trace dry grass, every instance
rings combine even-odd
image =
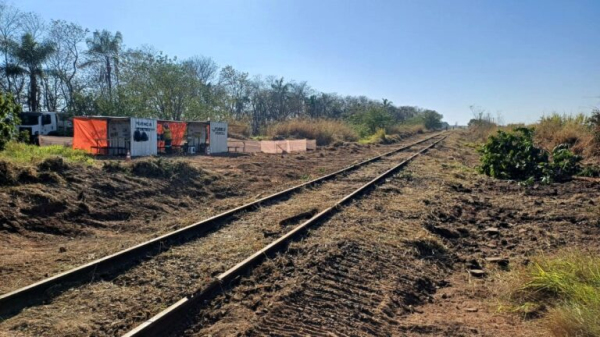
[[[386,131],[388,134],[395,135],[408,136],[418,134],[422,134],[426,129],[424,125],[420,124],[411,125],[403,124],[397,124],[399,125],[394,125],[387,128],[386,127]]]
[[[271,137],[300,138],[315,139],[319,146],[331,144],[336,141],[357,141],[359,137],[356,131],[347,124],[341,121],[329,120],[310,120],[296,119],[271,125],[267,131],[267,135]]]
[[[509,292],[509,299],[512,311],[522,314],[527,317],[536,317],[544,315],[544,323],[554,336],[600,336],[600,258],[591,254],[578,251],[568,251],[553,257],[540,257],[527,267],[516,271],[512,275],[512,279],[508,282]]]
[[[535,140],[540,146],[550,151],[556,146],[562,144],[569,144],[573,152],[590,157],[599,154],[598,145],[594,140],[593,131],[588,122],[588,117],[582,114],[574,115],[564,115],[555,114],[542,117],[539,122],[535,125]]]
[[[250,124],[246,122],[242,121],[228,121],[228,137],[236,139],[248,139],[252,133],[252,129]]]

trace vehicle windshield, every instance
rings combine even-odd
[[[39,115],[25,114],[21,114],[20,117],[21,121],[21,125],[38,125],[39,123]]]

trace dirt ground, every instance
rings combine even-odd
[[[10,332],[26,335],[57,335],[76,336],[80,335],[111,336],[122,334],[159,312],[188,293],[189,289],[200,288],[212,277],[222,272],[272,241],[301,221],[322,210],[410,155],[412,151],[406,151],[371,164],[340,178],[306,190],[283,201],[262,207],[258,210],[240,215],[231,223],[211,234],[170,250],[119,275],[70,290],[53,299],[48,304],[26,309],[16,317],[8,319],[0,324],[0,332],[7,328]]]
[[[220,157],[195,156],[182,158],[191,165],[168,179],[142,165],[136,172],[124,172],[112,166],[103,167],[103,161],[91,167],[52,161],[24,169],[0,163],[0,293],[6,293],[44,278],[200,220],[228,209],[336,170],[386,151],[394,146],[362,146],[347,143],[300,154],[278,155],[257,154]],[[133,164],[146,161],[146,159],[133,160]],[[118,161],[105,161],[110,165]]]
[[[560,249],[578,247],[593,254],[598,252],[600,184],[580,181],[524,188],[513,182],[497,181],[478,174],[473,170],[478,160],[474,150],[456,132],[439,146],[413,161],[403,171],[366,197],[311,231],[304,239],[291,245],[286,254],[280,254],[261,265],[235,286],[213,300],[194,318],[195,323],[184,332],[190,336],[308,336],[548,336],[539,319],[528,320],[500,310],[504,278],[508,270],[528,263],[532,255],[553,253]]]
[[[236,285],[207,304],[194,318],[184,334],[202,336],[256,335],[305,336],[309,335],[338,336],[396,335],[401,336],[547,336],[539,320],[527,320],[498,310],[506,271],[529,262],[531,255],[549,254],[566,247],[579,247],[598,253],[597,240],[600,230],[600,183],[580,181],[526,188],[512,182],[493,180],[474,172],[479,158],[460,132],[454,132],[443,142],[409,164],[403,171],[307,234],[303,239],[292,244],[287,252],[267,260]],[[22,183],[2,189],[1,219],[8,219],[12,224],[1,229],[0,286],[4,292],[91,259],[96,258],[218,212],[389,150],[390,146],[368,147],[349,144],[308,153],[279,156],[265,155],[218,158],[197,157],[187,160],[196,171],[167,180],[144,173],[110,173],[97,168],[75,169],[67,167],[59,174],[63,180],[56,184]],[[27,309],[21,314],[0,323],[0,336],[119,335],[148,318],[296,225],[302,218],[288,220],[291,216],[319,211],[388,165],[389,161],[310,190],[276,207],[269,206],[240,216],[235,223],[187,245],[174,248],[124,274],[65,292],[47,305]],[[66,206],[51,214],[28,212],[42,202],[23,196],[35,190],[61,200]],[[102,214],[128,212],[128,217],[104,219]],[[39,229],[54,222],[60,222],[60,232]],[[89,213],[76,213],[82,202],[89,206]],[[409,152],[390,159],[399,161]],[[100,225],[88,225],[88,221],[97,221]]]

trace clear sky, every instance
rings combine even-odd
[[[543,114],[589,112],[600,105],[600,0],[388,0],[170,0],[12,0],[13,4],[25,11],[34,11],[46,19],[62,19],[78,23],[91,30],[102,29],[122,32],[127,48],[148,44],[169,55],[184,58],[195,55],[211,56],[220,66],[230,65],[253,75],[275,75],[298,81],[307,81],[314,89],[346,95],[365,95],[375,99],[387,98],[397,105],[416,105],[437,110],[451,123],[465,123],[471,118],[470,105],[480,106],[495,114],[500,111],[506,122],[533,122]]]

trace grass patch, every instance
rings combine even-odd
[[[328,145],[337,141],[357,141],[359,137],[356,131],[350,126],[342,121],[328,120],[309,120],[298,119],[274,124],[268,128],[267,133],[268,137],[300,138],[315,139],[318,146]]]
[[[538,258],[526,268],[514,272],[514,278],[510,283],[509,299],[512,311],[522,314],[527,317],[543,316],[544,322],[554,336],[600,336],[600,257],[576,251],[568,251],[553,257],[542,257]]]
[[[68,162],[72,162],[88,164],[92,164],[95,160],[89,154],[82,150],[74,149],[60,145],[45,146],[43,147],[22,143],[15,142],[11,142],[6,145],[5,151],[0,152],[0,160],[4,160],[16,163],[27,164],[31,163],[36,164],[44,161],[50,158],[59,157]]]

